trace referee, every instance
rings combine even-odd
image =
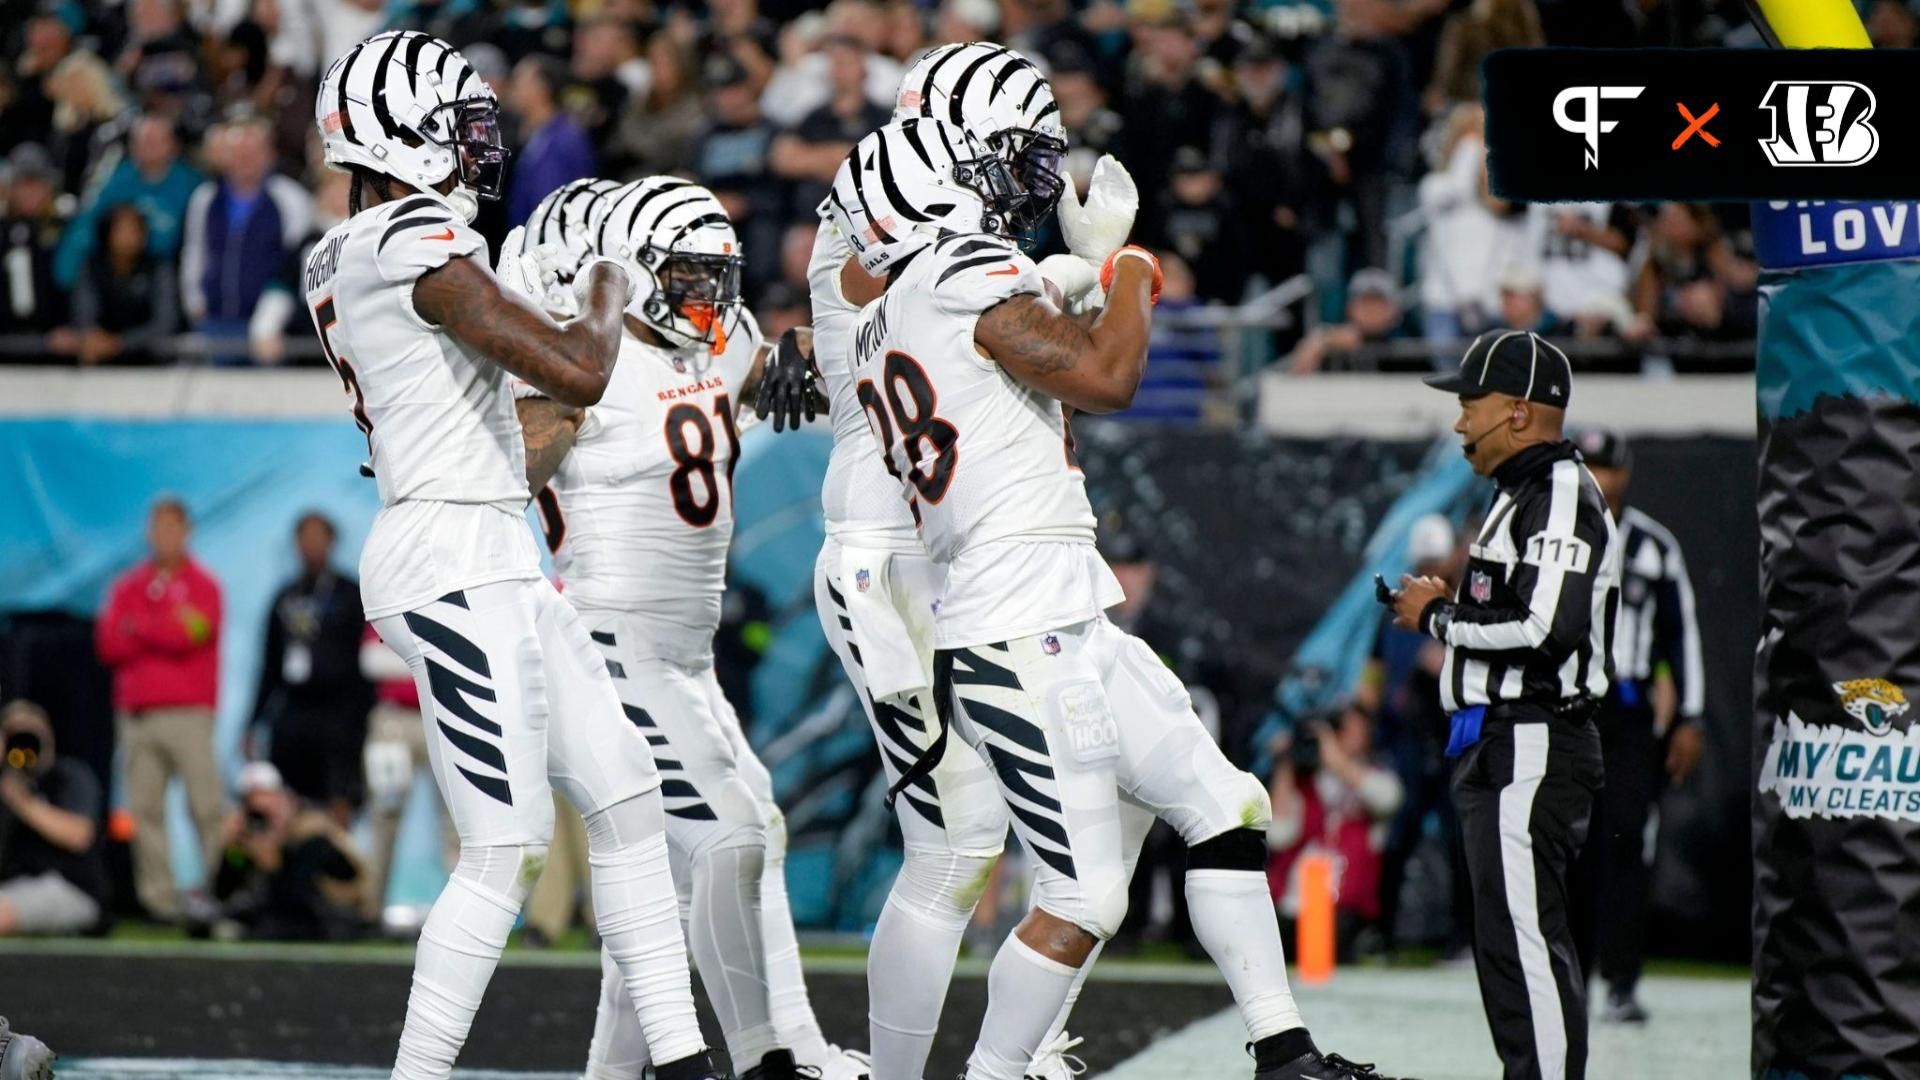
[[[1452,715],[1448,754],[1473,899],[1476,966],[1486,1011],[1507,1080],[1579,1080],[1585,1076],[1587,1029],[1586,988],[1569,921],[1568,873],[1581,848],[1602,774],[1601,742],[1591,717],[1609,685],[1611,624],[1619,575],[1613,523],[1595,481],[1561,431],[1571,394],[1571,364],[1558,348],[1529,332],[1495,330],[1474,340],[1456,373],[1429,376],[1426,383],[1460,397],[1463,451],[1476,472],[1497,485],[1456,597],[1438,579],[1405,577],[1392,600],[1397,624],[1432,635],[1447,646],[1440,681],[1443,707]]]
[[[1704,683],[1695,599],[1682,550],[1671,532],[1625,499],[1632,472],[1632,452],[1619,432],[1590,428],[1572,436],[1616,519],[1621,595],[1613,640],[1614,678],[1599,715],[1606,783],[1596,802],[1589,838],[1575,877],[1575,929],[1586,970],[1607,985],[1601,1021],[1640,1023],[1648,1018],[1635,993],[1644,960],[1644,923],[1651,877],[1645,832],[1665,781],[1677,786],[1695,769],[1701,754]]]

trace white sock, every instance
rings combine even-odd
[[[786,835],[784,818],[775,811],[770,813],[766,834],[765,865],[761,880],[761,912],[772,1020],[781,1045],[791,1050],[799,1064],[824,1067],[831,1053],[812,1008],[801,965],[800,952],[790,910],[785,877]]]
[[[392,1080],[441,1080],[450,1076],[454,1062],[468,1034],[474,1016],[545,853],[544,847],[502,846],[464,849],[445,888],[433,905],[418,942],[409,1001]]]
[[[584,1076],[586,1080],[640,1080],[651,1059],[645,1037],[619,969],[604,947],[600,952],[602,983]]]
[[[1016,935],[1010,935],[995,955],[988,977],[989,1001],[979,1037],[966,1069],[965,1080],[1021,1080],[1052,1023],[1072,989],[1079,969],[1054,961],[1026,945]]]
[[[1265,873],[1235,870],[1204,869],[1187,871],[1184,889],[1195,934],[1225,978],[1241,1010],[1252,1041],[1304,1025],[1288,984],[1281,935]]]
[[[692,896],[688,941],[706,993],[721,1027],[736,1076],[760,1064],[764,1055],[780,1046],[771,1016],[760,908],[761,877],[765,863],[762,832],[756,826],[743,842],[711,850],[697,857],[691,878]]]
[[[1064,1033],[1074,1008],[1090,973],[1104,948],[1105,941],[1097,942],[1085,962],[1077,971],[1066,998],[1052,1024],[1047,1031],[1040,1045],[1044,1047],[1051,1044]]]
[[[661,799],[657,789],[586,816],[593,903],[603,947],[618,967],[645,1034],[653,1063],[672,1063],[704,1051],[691,990],[691,978],[669,863]]]
[[[909,851],[878,919],[869,948],[868,974],[871,1069],[872,1080],[918,1080],[923,1076],[958,953],[979,894],[979,886],[993,866],[993,858]]]

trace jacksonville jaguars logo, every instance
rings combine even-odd
[[[1880,678],[1867,678],[1832,683],[1833,688],[1846,712],[1862,724],[1871,735],[1885,735],[1891,731],[1894,719],[1908,712],[1910,705],[1903,691],[1888,680]]]

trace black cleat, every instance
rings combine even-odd
[[[1377,1071],[1374,1065],[1351,1062],[1337,1054],[1324,1055],[1314,1051],[1279,1066],[1258,1071],[1254,1080],[1394,1080]]]
[[[1631,990],[1622,991],[1614,990],[1608,992],[1607,1000],[1601,1011],[1602,1022],[1622,1024],[1645,1024],[1649,1018],[1649,1013],[1640,1004]]]
[[[791,1050],[781,1049],[764,1054],[760,1063],[744,1072],[738,1080],[819,1080],[822,1072],[816,1067],[797,1064]]]

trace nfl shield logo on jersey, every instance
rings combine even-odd
[[[1476,571],[1471,574],[1469,591],[1472,598],[1476,601],[1484,603],[1490,601],[1492,593],[1492,585],[1490,576],[1485,573]]]
[[[672,366],[677,373],[686,373],[688,369],[687,364],[684,358],[675,354],[672,358]]]
[[[869,591],[871,583],[870,573],[866,568],[858,569],[855,576],[858,591],[864,593]]]
[[[1042,640],[1042,647],[1044,652],[1048,655],[1058,655],[1061,651],[1061,644],[1056,634],[1049,633],[1044,636]]]

